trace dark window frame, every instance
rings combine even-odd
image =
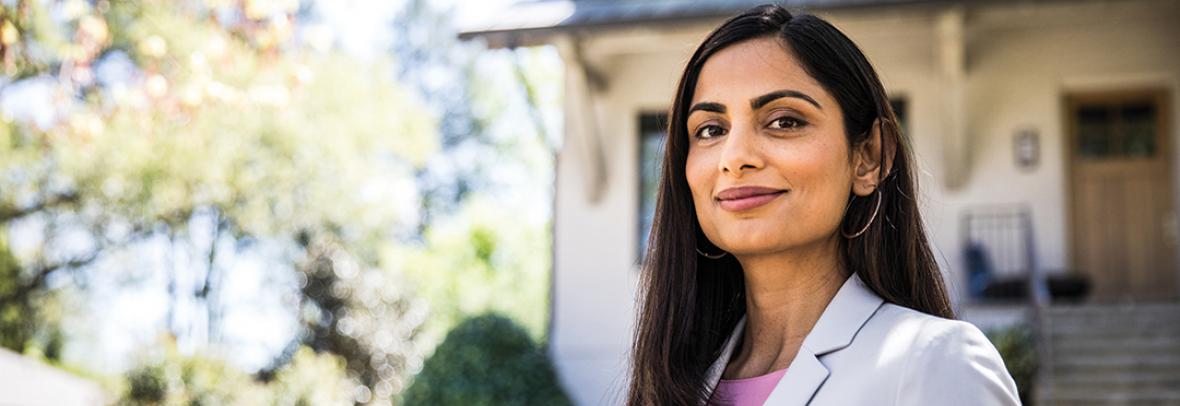
[[[642,264],[645,258],[648,246],[647,242],[652,224],[658,191],[660,172],[662,167],[663,149],[667,134],[667,116],[666,112],[646,110],[639,113],[637,119],[637,164],[638,174],[636,208],[637,217],[636,236],[636,264]]]

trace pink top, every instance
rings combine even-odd
[[[733,380],[721,379],[709,401],[709,405],[726,406],[760,406],[764,404],[787,370],[783,369],[760,376]]]

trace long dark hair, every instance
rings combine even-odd
[[[688,405],[704,403],[711,394],[705,384],[707,369],[720,354],[723,342],[745,312],[744,279],[740,263],[730,255],[717,260],[698,257],[697,246],[707,252],[718,252],[708,242],[700,228],[685,173],[689,139],[685,122],[701,68],[709,57],[725,47],[754,38],[775,37],[836,100],[844,114],[844,126],[851,150],[869,139],[875,122],[880,125],[882,159],[886,151],[894,152],[891,172],[880,179],[880,212],[865,233],[853,239],[841,239],[839,250],[844,271],[858,274],[868,287],[889,302],[948,319],[954,317],[939,269],[931,251],[915,199],[916,187],[908,141],[903,137],[885,91],[874,69],[857,46],[835,27],[819,17],[804,14],[794,15],[780,6],[766,5],[750,9],[726,21],[707,36],[685,66],[671,110],[655,216],[641,277],[640,304],[633,347],[629,404]],[[876,198],[856,198],[850,193],[850,203],[841,227],[856,232],[870,219]]]

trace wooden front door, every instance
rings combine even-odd
[[[1093,299],[1101,301],[1148,301],[1169,300],[1177,297],[1177,230],[1172,177],[1169,102],[1165,91],[1135,91],[1131,92],[1080,94],[1067,96],[1067,123],[1070,161],[1073,263],[1077,270],[1090,277]]]

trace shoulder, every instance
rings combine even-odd
[[[920,404],[1003,405],[1019,404],[1016,387],[999,353],[979,328],[968,322],[942,318],[886,302],[878,311],[871,321],[879,339],[886,340],[880,344],[895,346],[900,375],[895,398],[898,405]]]
[[[992,347],[985,335],[974,325],[964,321],[944,318],[928,314],[902,306],[886,302],[881,307],[866,326],[890,336],[908,336],[911,340],[911,347],[924,347],[937,342],[956,338],[973,339],[982,339],[985,345]]]

